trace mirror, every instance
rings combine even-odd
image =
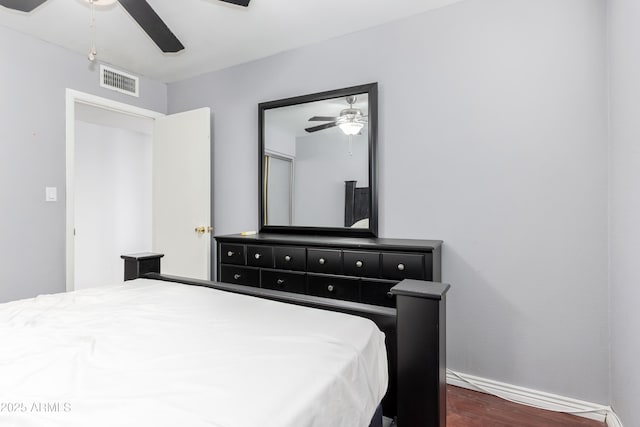
[[[377,142],[377,83],[363,85],[269,102],[259,104],[260,206],[261,232],[317,233],[350,236],[377,236],[376,146]]]

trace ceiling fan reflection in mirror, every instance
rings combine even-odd
[[[147,2],[146,0],[84,0],[92,5],[101,6],[107,5],[118,2],[125,10],[139,25],[142,29],[164,53],[175,53],[184,49],[183,45]],[[26,12],[31,12],[48,0],[0,0],[0,6],[19,11]],[[224,2],[246,7],[249,5],[250,0],[219,0]]]
[[[357,96],[348,96],[345,101],[349,104],[349,108],[343,109],[340,113],[338,117],[318,116],[311,117],[308,121],[326,121],[331,122],[312,127],[305,128],[306,132],[310,133],[338,126],[345,135],[353,136],[359,134],[363,127],[368,121],[368,117],[362,114],[362,110],[353,107],[357,100]]]

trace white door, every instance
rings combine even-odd
[[[212,236],[210,228],[211,223],[210,132],[210,108],[203,108],[155,119],[154,131],[152,170],[152,251],[166,254],[161,262],[163,274],[209,280],[211,272],[211,246]],[[195,230],[204,228],[204,233]]]

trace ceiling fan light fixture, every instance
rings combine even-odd
[[[354,108],[353,105],[357,100],[356,96],[348,96],[346,100],[350,107],[340,111],[339,117],[325,116],[314,116],[308,119],[311,121],[323,121],[330,122],[324,124],[303,129],[307,132],[311,133],[335,127],[339,127],[344,134],[351,137],[351,136],[359,134],[363,128],[368,122],[367,116],[364,116],[359,108]]]
[[[348,121],[341,123],[338,125],[342,132],[346,135],[352,136],[353,135],[357,135],[361,130],[364,126],[364,124],[360,122],[354,121]]]
[[[84,0],[88,3],[92,3],[96,6],[107,6],[115,3],[118,0]]]

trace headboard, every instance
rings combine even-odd
[[[345,210],[344,227],[350,227],[360,220],[369,218],[370,196],[369,187],[356,187],[356,181],[345,181]]]

